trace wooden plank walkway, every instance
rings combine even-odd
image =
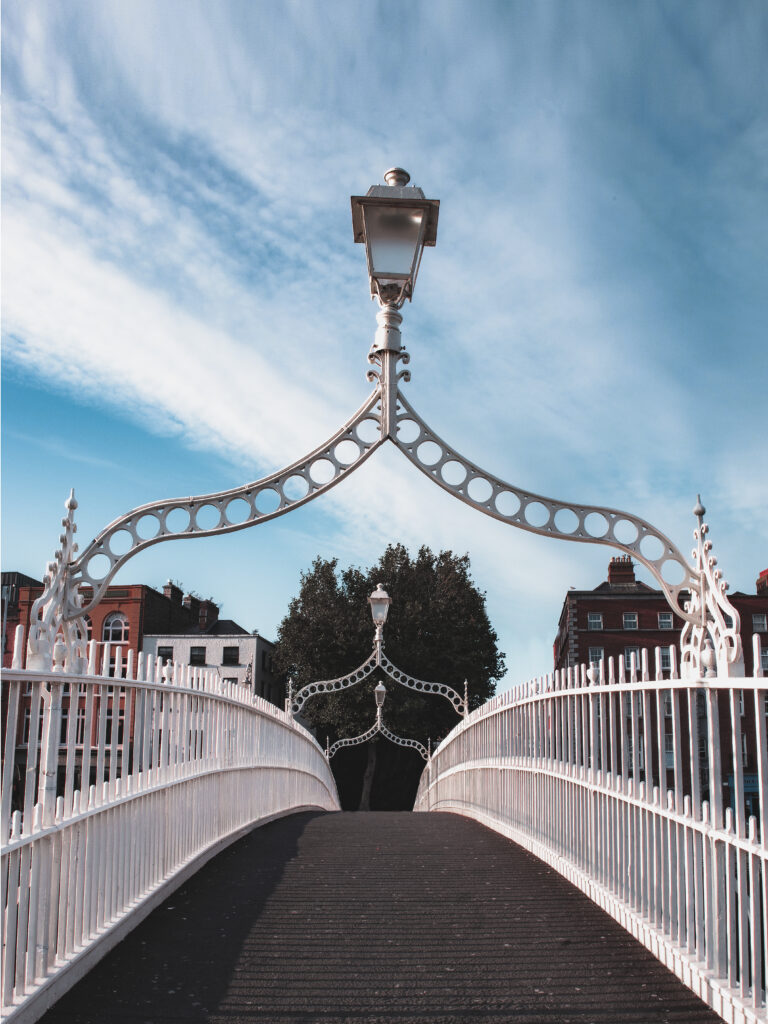
[[[512,843],[472,821],[450,814],[374,813],[304,814],[259,828],[218,856],[162,905],[43,1018],[44,1024],[203,1024],[294,1024],[341,1024],[504,1022],[519,1024],[706,1024],[720,1020],[621,928],[555,872]]]

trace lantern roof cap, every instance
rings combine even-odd
[[[389,206],[397,206],[406,203],[418,204],[426,210],[426,220],[422,245],[435,247],[440,201],[426,198],[422,188],[406,184],[411,180],[409,174],[401,168],[393,168],[385,172],[384,178],[394,184],[374,185],[369,188],[365,196],[352,196],[351,201],[354,242],[365,243],[365,232],[363,218],[363,209],[364,205]]]

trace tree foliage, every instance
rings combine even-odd
[[[498,651],[496,634],[488,619],[484,597],[471,579],[469,558],[444,551],[437,554],[423,546],[413,559],[403,545],[390,545],[371,569],[339,569],[337,560],[316,559],[310,570],[302,574],[300,591],[279,627],[275,662],[277,670],[293,678],[295,690],[310,682],[346,675],[364,662],[372,650],[374,631],[367,598],[380,581],[392,599],[384,632],[385,651],[391,662],[408,674],[427,681],[446,683],[463,695],[464,679],[468,680],[470,709],[492,697],[496,682],[504,672],[504,655]],[[414,692],[383,676],[381,680],[388,690],[383,714],[386,725],[398,735],[436,744],[460,719],[445,697]],[[376,715],[373,689],[381,676],[375,672],[362,683],[337,693],[313,697],[305,704],[301,714],[317,729],[320,736],[332,739],[358,735],[372,725]]]

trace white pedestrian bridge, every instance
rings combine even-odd
[[[498,696],[463,719],[433,753],[424,770],[414,809],[467,815],[514,841],[569,880],[622,925],[727,1022],[765,1021],[768,957],[768,689],[760,671],[756,677],[679,680],[676,671],[662,673],[658,657],[655,666],[603,665],[547,675]],[[101,667],[93,644],[87,674],[21,670],[22,630],[18,630],[14,668],[4,673],[2,814],[3,1016],[10,1022],[35,1021],[172,892],[221,850],[260,824],[301,811],[340,809],[333,776],[322,748],[289,714],[195,667],[123,660],[120,651],[103,650]],[[114,660],[115,676],[99,673]],[[758,637],[753,664],[762,665]],[[745,762],[758,767],[745,775]]]

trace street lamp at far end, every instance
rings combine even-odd
[[[374,693],[377,709],[381,709],[383,706],[386,694],[386,689],[381,681],[380,681],[374,689]]]
[[[382,584],[378,583],[376,588],[371,594],[368,599],[374,624],[378,628],[383,627],[387,618],[389,606],[392,600],[383,588]]]
[[[434,246],[436,242],[439,201],[426,199],[421,188],[407,185],[411,176],[402,168],[396,167],[385,172],[384,177],[387,184],[371,186],[365,196],[351,196],[354,241],[365,244],[372,297],[377,297],[381,305],[401,307],[406,299],[411,300],[424,246]]]

